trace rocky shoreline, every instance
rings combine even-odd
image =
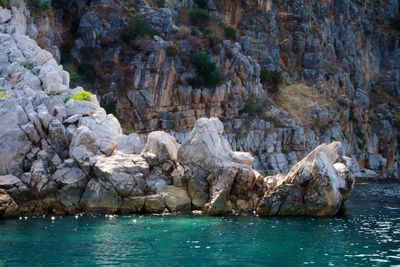
[[[263,216],[287,216],[292,215],[331,216],[337,214],[344,206],[354,184],[354,173],[358,171],[356,160],[345,156],[341,142],[320,145],[292,167],[288,173],[265,177],[251,167],[255,159],[250,153],[233,151],[224,134],[224,126],[218,118],[202,118],[197,120],[189,136],[181,144],[171,135],[160,130],[148,133],[145,142],[135,133],[128,135],[122,134],[120,123],[112,114],[107,114],[94,96],[87,100],[75,100],[70,97],[84,91],[80,87],[69,89],[69,75],[56,61],[50,53],[40,48],[35,41],[26,35],[28,25],[23,11],[14,7],[10,10],[0,8],[0,86],[4,91],[0,101],[0,217],[15,217],[24,215],[94,213],[153,213],[202,211],[206,214],[217,215],[236,213],[253,213]]]

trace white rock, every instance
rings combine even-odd
[[[140,154],[144,147],[144,145],[141,140],[139,136],[135,133],[133,133],[129,135],[119,135],[116,140],[117,145],[116,147],[116,151],[127,154]]]
[[[0,8],[0,24],[8,22],[12,18],[11,11],[7,9],[2,8],[1,6]]]
[[[180,145],[179,144],[174,137],[162,131],[151,132],[148,136],[147,144],[144,146],[143,153],[147,153],[150,152],[156,154],[161,161],[168,159],[177,161],[177,156],[178,150]]]

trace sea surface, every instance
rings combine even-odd
[[[139,216],[53,217],[0,221],[0,266],[164,266],[353,266],[400,266],[400,184],[358,184],[348,204],[348,211],[346,216],[331,218],[262,218],[251,216],[212,217],[194,216]]]

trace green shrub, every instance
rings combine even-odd
[[[264,117],[266,113],[266,110],[265,103],[263,103],[256,98],[254,97],[249,97],[245,102],[243,107],[240,112],[241,113],[247,113],[249,116],[254,117]]]
[[[39,0],[31,0],[29,4],[30,10],[33,15],[37,15],[45,11],[50,9],[51,6],[50,6],[49,2],[42,2]]]
[[[196,0],[194,1],[197,6],[202,9],[207,9],[208,7],[208,0]]]
[[[208,39],[208,45],[209,49],[213,50],[216,54],[219,53],[220,49],[221,49],[220,44],[221,44],[221,40],[217,37],[213,35],[209,35],[211,36],[208,36],[207,41]]]
[[[72,84],[76,85],[82,82],[82,77],[75,71],[77,70],[66,70],[69,72],[70,76],[70,81],[72,81]]]
[[[77,72],[82,79],[87,82],[92,83],[96,80],[96,72],[94,67],[92,64],[84,63],[82,64],[80,64],[77,69]]]
[[[156,33],[157,35],[157,31],[152,28],[142,17],[136,17],[131,21],[130,21],[127,27],[122,31],[121,36],[122,41],[126,43],[129,43],[139,37],[153,37]]]
[[[77,70],[79,64],[77,60],[74,59],[72,55],[68,53],[65,53],[61,55],[60,64],[63,65],[64,70],[68,71],[70,75],[70,81],[71,81],[73,85],[79,85],[77,84],[81,83],[82,79]]]
[[[197,76],[188,79],[188,83],[194,87],[204,86],[209,87],[214,87],[220,84],[224,79],[222,73],[218,70],[215,62],[209,59],[205,53],[199,53],[194,55],[192,59],[192,63],[195,68]]]
[[[7,6],[7,0],[0,0],[0,7],[6,8]]]
[[[265,68],[262,68],[261,70],[260,77],[261,83],[266,86],[269,92],[272,93],[277,93],[279,89],[279,86],[282,82],[282,77],[280,72],[278,71],[271,71]]]
[[[12,94],[8,92],[4,89],[0,88],[0,100],[3,100],[7,99],[12,96]]]
[[[225,50],[225,55],[228,59],[232,59],[234,57],[234,53],[233,53],[232,49],[228,49],[230,48],[226,49]]]
[[[168,57],[174,57],[178,55],[180,50],[179,51],[179,46],[172,44],[173,45],[169,45],[166,49],[166,53]]]
[[[358,143],[358,146],[359,150],[364,151],[366,147],[366,145],[363,141],[362,143]]]
[[[185,26],[181,26],[179,29],[177,36],[178,34],[178,38],[182,39],[187,38],[187,35],[188,37],[191,33],[191,29]]]
[[[236,41],[237,36],[237,32],[236,31],[233,27],[228,26],[224,28],[225,38],[235,41]]]
[[[195,8],[191,10],[189,14],[190,20],[192,24],[197,26],[200,27],[205,27],[209,21],[210,19],[210,15],[207,9]]]
[[[34,65],[32,61],[26,60],[28,61],[23,62],[23,66],[28,69],[31,70],[33,69]]]
[[[390,24],[392,28],[398,31],[400,31],[400,15],[399,15],[391,19],[390,20]]]
[[[111,101],[113,102],[110,102],[104,105],[104,108],[107,114],[112,114],[116,115],[117,105],[115,101]]]
[[[93,94],[89,92],[84,90],[84,91],[79,92],[65,98],[64,101],[64,102],[68,102],[68,100],[72,99],[76,101],[91,101],[93,98]]]

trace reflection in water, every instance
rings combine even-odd
[[[112,216],[51,218],[37,219],[0,221],[0,266],[47,266],[52,265],[85,266],[112,265],[165,266],[214,266],[218,265],[275,266],[295,266],[302,265],[325,266],[393,266],[400,265],[400,184],[384,185],[358,185],[348,204],[348,213],[345,217],[325,218],[269,218],[247,217],[147,216]]]

